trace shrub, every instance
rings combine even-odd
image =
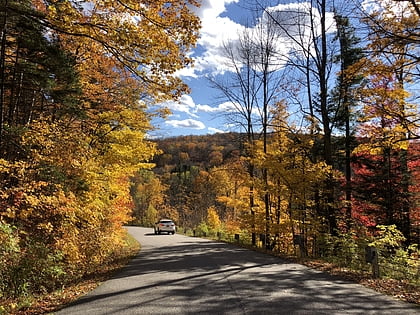
[[[0,222],[0,297],[3,298],[25,296],[37,292],[43,292],[54,289],[64,281],[65,274],[62,263],[62,255],[55,253],[49,249],[42,242],[26,241],[19,237],[17,229],[7,224]]]
[[[196,231],[196,236],[205,236],[209,235],[209,228],[206,222],[203,221],[197,226]]]
[[[0,298],[8,296],[10,293],[10,285],[12,281],[15,266],[18,264],[20,255],[19,238],[16,232],[16,228],[13,227],[5,223],[0,221]]]
[[[377,235],[374,240],[370,245],[376,247],[378,250],[380,271],[382,276],[397,279],[408,279],[412,282],[418,284],[420,280],[420,262],[419,260],[420,252],[417,244],[412,245],[406,249],[403,246],[405,238],[401,232],[397,229],[395,225],[378,225],[377,227],[379,230]]]

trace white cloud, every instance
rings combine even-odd
[[[230,112],[237,111],[234,105],[230,102],[224,102],[215,107],[214,107],[207,105],[197,105],[197,111],[208,113],[213,113]]]
[[[226,12],[226,4],[239,3],[239,0],[203,0],[201,7],[195,10],[202,23],[196,53],[193,57],[195,61],[193,68],[189,67],[176,72],[178,76],[196,78],[203,74],[210,72],[214,75],[222,74],[229,70],[228,61],[224,56],[224,44],[228,42],[234,43],[246,28],[246,27],[225,16],[220,16]],[[284,64],[285,60],[284,56],[292,49],[299,50],[294,41],[289,38],[290,34],[295,34],[305,41],[309,43],[313,34],[309,26],[312,24],[308,22],[310,11],[315,19],[315,26],[320,24],[316,22],[320,19],[319,11],[311,7],[309,2],[298,3],[282,4],[272,7],[266,9],[280,21],[284,21],[285,25],[289,25],[287,31],[279,29],[277,50],[279,58],[272,61],[276,68],[281,68]],[[327,14],[327,30],[330,32],[335,31],[332,11]],[[266,19],[266,15],[260,18],[262,20]],[[302,27],[302,25],[307,25],[307,27]]]
[[[210,127],[208,127],[208,131],[211,133],[225,133],[227,132],[216,128]]]
[[[200,17],[202,23],[202,27],[200,31],[200,37],[197,44],[204,50],[201,55],[194,57],[195,61],[194,67],[183,69],[177,72],[177,75],[188,77],[197,77],[198,74],[208,71],[215,73],[222,73],[229,69],[224,66],[225,62],[223,55],[223,44],[228,41],[237,37],[243,26],[226,17],[219,16],[226,11],[226,5],[239,2],[239,0],[203,0],[200,8],[195,9],[195,13]]]
[[[198,118],[197,113],[201,112],[202,113],[214,113],[233,112],[238,110],[235,107],[231,102],[227,102],[221,103],[216,106],[212,106],[205,104],[196,104],[193,98],[189,95],[183,94],[178,101],[167,101],[159,104],[159,106],[165,107],[171,110],[172,114],[172,117],[180,117],[180,113],[184,113],[194,118]]]
[[[262,20],[266,20],[269,14],[278,23],[284,27],[278,30],[279,34],[285,39],[290,39],[291,36],[297,39],[299,38],[311,36],[320,36],[321,28],[321,14],[316,7],[311,7],[311,3],[307,2],[299,3],[280,4],[276,6],[267,8],[263,16]],[[326,18],[325,23],[327,32],[331,32],[335,31],[335,25],[333,12],[326,12]],[[315,30],[315,35],[312,34]]]
[[[214,113],[218,111],[217,108],[209,106],[210,105],[197,105],[197,111],[208,113]]]
[[[185,94],[183,95],[182,95],[178,101],[167,101],[159,104],[159,106],[163,107],[167,107],[169,109],[173,112],[180,112],[188,114],[189,116],[197,118],[198,117],[194,112],[196,108],[196,103],[195,105],[194,101],[191,96]]]
[[[184,120],[169,120],[165,122],[168,125],[173,127],[174,128],[182,128],[195,129],[200,130],[205,129],[205,124],[200,121],[192,119],[186,119]]]
[[[363,0],[362,5],[363,9],[370,14],[374,12],[381,12],[385,14],[385,17],[392,19],[393,18],[407,17],[412,14],[412,10],[410,10],[410,3],[401,1],[385,0],[377,1],[379,0]]]
[[[201,2],[201,6],[195,10],[197,14],[200,18],[203,18],[205,14],[212,14],[217,16],[224,12],[226,8],[226,4],[237,3],[240,1],[238,0],[202,0]]]
[[[257,29],[255,36],[261,36],[260,33],[267,34],[267,38],[273,41],[275,52],[270,59],[271,70],[281,69],[288,61],[288,56],[291,52],[296,53],[300,53],[305,56],[309,53],[315,56],[316,52],[313,39],[321,36],[321,14],[317,8],[312,6],[310,2],[282,4],[272,7],[267,7],[262,16],[258,24],[253,30]],[[336,30],[333,12],[326,12],[326,16],[325,25],[327,33],[335,32]],[[259,29],[263,30],[263,32],[257,30]]]

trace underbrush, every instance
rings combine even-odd
[[[413,244],[409,246],[404,246],[405,239],[401,232],[393,225],[387,226],[383,225],[379,225],[377,234],[371,238],[359,238],[355,235],[350,233],[333,237],[329,236],[327,243],[323,248],[323,254],[320,258],[325,261],[332,263],[336,266],[370,274],[374,267],[374,264],[377,264],[378,273],[377,278],[390,279],[401,281],[405,281],[415,286],[420,286],[420,249],[418,244]],[[368,248],[374,249],[377,256],[375,262],[368,262],[366,258]]]
[[[0,297],[0,315],[7,314],[27,315],[32,314],[44,314],[52,312],[75,300],[80,296],[93,289],[108,278],[118,270],[127,264],[129,260],[137,254],[140,248],[139,243],[134,239],[129,234],[125,240],[125,245],[118,250],[113,252],[107,259],[105,264],[79,278],[69,281],[60,288],[51,290],[45,290],[36,294],[22,294],[17,297],[11,298],[4,298]]]

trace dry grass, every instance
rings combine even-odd
[[[373,279],[370,273],[356,271],[333,265],[333,264],[317,260],[310,260],[303,263],[312,268],[324,271],[350,281],[358,283],[382,293],[410,303],[412,303],[420,305],[420,286],[409,283],[407,280],[381,279]]]

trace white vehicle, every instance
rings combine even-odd
[[[168,234],[173,233],[171,234],[175,234],[176,228],[175,224],[172,220],[166,219],[161,219],[161,220],[155,223],[154,229],[154,233],[157,234],[161,234],[161,232],[167,232]]]

